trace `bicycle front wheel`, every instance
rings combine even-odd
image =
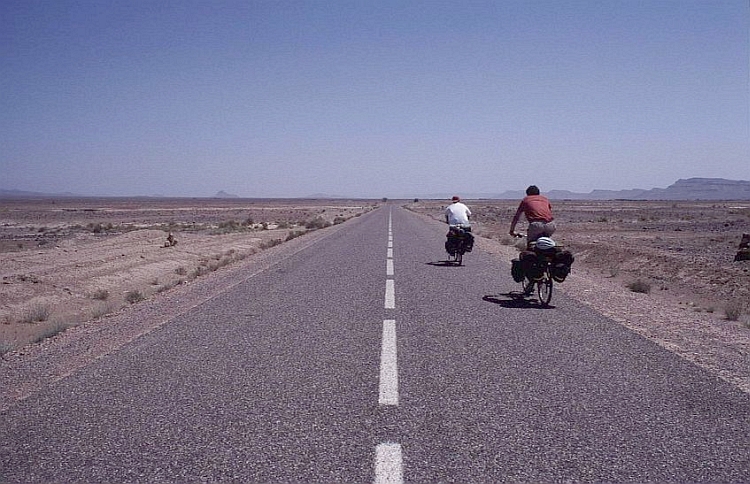
[[[547,275],[543,280],[539,282],[537,286],[538,296],[540,303],[545,306],[549,305],[552,296],[553,282],[552,278]]]

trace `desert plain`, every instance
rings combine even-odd
[[[79,326],[114,324],[112,315],[232,265],[299,238],[330,229],[384,204],[382,200],[87,198],[0,199],[0,356],[21,359],[28,350]],[[556,289],[750,392],[750,261],[734,261],[742,234],[750,232],[750,201],[553,201],[558,230],[554,238],[575,254],[572,275]],[[496,255],[499,271],[509,271],[509,261],[518,253],[517,242],[507,234],[518,200],[466,200],[473,213],[472,221],[479,248]],[[392,202],[440,224],[446,200],[398,200]],[[167,243],[170,232],[177,243]]]

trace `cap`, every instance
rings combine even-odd
[[[460,200],[459,196],[453,196],[452,199],[452,201],[458,201]]]

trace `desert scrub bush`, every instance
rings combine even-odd
[[[331,225],[322,217],[318,216],[318,217],[306,222],[304,226],[308,229],[318,229],[325,228]]]
[[[739,301],[732,301],[726,305],[725,310],[725,315],[727,320],[732,321],[738,321],[742,315],[744,311],[744,305]]]
[[[22,317],[21,322],[25,323],[29,323],[42,322],[47,320],[51,314],[51,310],[49,305],[41,303],[35,303],[24,312]]]
[[[335,225],[341,224],[347,220],[348,219],[342,216],[338,216],[334,218],[333,223]]]
[[[205,265],[199,265],[199,266],[192,270],[188,276],[189,279],[195,279],[199,277],[208,273],[209,271],[208,267]]]
[[[284,242],[280,239],[276,238],[271,240],[263,241],[259,246],[263,249],[267,249],[278,245]]]
[[[0,341],[0,357],[4,357],[5,354],[13,350],[15,346],[11,343],[3,341]]]
[[[100,223],[89,223],[87,226],[89,230],[93,233],[98,234],[107,231],[111,231],[114,227],[112,223],[107,223],[109,224],[104,225]]]
[[[294,239],[304,234],[306,232],[302,231],[292,231],[290,232],[289,232],[285,240],[285,241],[289,241]]]
[[[627,285],[627,288],[633,292],[646,294],[650,293],[651,289],[651,284],[641,279],[636,279],[638,280],[632,282]]]
[[[187,274],[187,269],[183,266],[179,266],[181,267],[176,268],[174,272],[178,275],[183,275],[183,276]]]
[[[217,233],[222,234],[230,233],[239,231],[243,230],[243,226],[241,223],[234,220],[227,221],[223,221],[218,224],[218,229]]]
[[[56,322],[43,329],[34,339],[33,343],[37,343],[49,338],[51,338],[65,331],[70,327],[68,324],[61,322]]]
[[[156,292],[159,293],[167,291],[175,287],[180,284],[181,284],[181,280],[177,279],[179,280],[175,280],[167,282],[163,284],[158,288],[157,288]]]
[[[129,303],[133,304],[144,300],[145,296],[138,290],[132,290],[127,292],[125,296],[125,300]]]
[[[118,305],[113,302],[107,301],[98,304],[92,308],[91,313],[91,317],[94,319],[98,319],[114,312],[118,309]]]
[[[109,298],[110,292],[104,289],[100,289],[95,291],[91,294],[91,299],[102,301],[106,301]]]

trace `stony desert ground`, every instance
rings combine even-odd
[[[26,350],[71,327],[82,323],[107,324],[108,316],[176,286],[191,283],[195,279],[313,231],[335,225],[380,206],[381,200],[348,200],[136,199],[64,199],[0,200],[0,354],[22,358]],[[742,233],[750,233],[750,201],[729,202],[553,201],[559,228],[555,238],[577,256],[571,276],[558,289],[750,392],[750,261],[733,262]],[[507,262],[518,253],[507,230],[518,201],[469,200],[479,246]],[[392,201],[439,223],[445,201]],[[165,248],[169,232],[174,234],[178,244]]]

